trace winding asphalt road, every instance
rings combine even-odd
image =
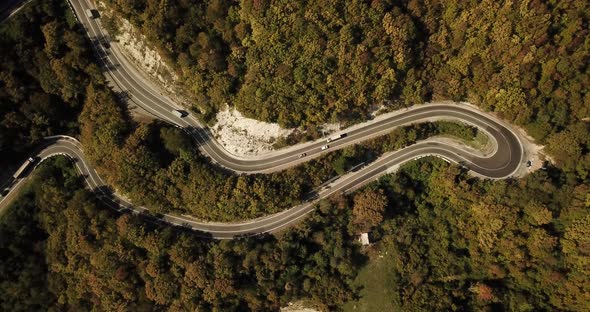
[[[84,10],[96,7],[88,0],[71,0],[71,4],[80,22],[86,30],[101,61],[107,78],[115,90],[127,93],[131,102],[155,117],[185,129],[199,144],[199,150],[219,165],[239,173],[266,173],[285,169],[323,154],[377,136],[390,132],[393,128],[426,120],[440,119],[461,121],[478,127],[495,141],[495,150],[492,156],[484,157],[473,154],[459,146],[449,145],[433,140],[418,143],[398,151],[386,154],[374,162],[359,170],[340,177],[316,193],[310,194],[305,203],[274,215],[245,222],[229,223],[219,223],[201,222],[179,216],[165,215],[160,220],[173,224],[187,227],[214,238],[222,239],[276,232],[295,223],[313,210],[317,201],[338,193],[351,191],[374,180],[403,163],[428,155],[434,155],[451,162],[466,164],[476,175],[495,179],[508,178],[523,164],[523,147],[517,135],[503,122],[470,106],[450,104],[425,104],[412,107],[392,116],[345,131],[346,137],[330,143],[330,148],[323,152],[320,147],[327,143],[323,140],[304,144],[271,153],[264,157],[249,159],[233,156],[217,143],[206,129],[192,114],[180,119],[171,110],[180,109],[153,84],[132,64],[121,53],[117,43],[113,42],[101,26],[99,18],[88,18]],[[75,138],[59,137],[49,138],[48,145],[37,155],[43,159],[62,153],[74,160],[77,168],[85,178],[89,188],[94,190],[102,200],[114,209],[129,209],[140,212],[148,209],[136,206],[111,193],[101,178],[85,159],[82,146]],[[15,195],[22,184],[20,179],[13,186],[10,192],[0,203],[0,211]],[[306,152],[306,157],[297,157]]]

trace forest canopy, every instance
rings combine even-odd
[[[40,143],[45,136],[59,134],[74,134],[78,133],[77,117],[81,110],[85,97],[85,90],[90,81],[100,82],[103,78],[100,69],[93,61],[93,54],[84,35],[80,30],[73,14],[69,9],[65,1],[44,1],[36,5],[27,6],[7,22],[0,25],[0,152],[3,156],[0,160],[0,165],[4,165],[21,155],[34,145]]]
[[[399,108],[432,100],[466,100],[524,126],[533,137],[542,141],[590,117],[589,72],[589,2],[573,0],[552,2],[537,0],[500,2],[494,1],[393,1],[389,0],[317,1],[255,0],[233,1],[214,0],[202,1],[126,1],[106,0],[107,5],[119,15],[130,20],[174,67],[183,79],[187,94],[193,98],[195,108],[210,120],[219,107],[228,101],[247,116],[267,121],[275,121],[284,126],[310,126],[332,121],[357,121],[367,118],[370,110],[382,105]]]
[[[116,213],[85,188],[83,181],[67,158],[59,157],[41,165],[28,188],[0,222],[0,272],[3,278],[0,282],[0,309],[4,311],[61,310],[91,311],[96,310],[125,310],[142,311],[155,310],[190,311],[275,311],[291,300],[308,297],[316,305],[325,309],[334,308],[353,297],[352,281],[355,275],[355,269],[364,259],[351,231],[347,229],[350,212],[344,198],[337,203],[327,201],[322,204],[323,208],[308,218],[305,223],[289,230],[278,237],[272,236],[226,241],[212,241],[204,239],[197,233],[168,225],[156,225],[137,215]]]
[[[493,181],[470,177],[463,169],[432,158],[417,161],[355,193],[321,201],[311,215],[297,225],[278,234],[220,242],[205,240],[186,229],[148,223],[140,216],[115,213],[88,190],[70,162],[62,157],[43,163],[35,173],[27,191],[15,202],[0,224],[0,310],[149,310],[254,311],[275,310],[299,298],[327,311],[359,299],[362,286],[353,282],[367,260],[355,236],[370,229],[374,249],[387,255],[388,304],[398,311],[462,310],[583,311],[590,308],[588,270],[590,259],[590,156],[588,74],[588,3],[583,1],[544,2],[535,0],[500,3],[489,1],[343,1],[337,2],[239,1],[110,1],[106,2],[139,27],[179,71],[205,118],[211,118],[221,102],[229,101],[250,116],[287,125],[313,125],[327,121],[364,119],[372,107],[384,104],[396,108],[432,99],[466,99],[523,126],[545,144],[556,163],[520,179]],[[182,132],[161,123],[134,123],[92,60],[91,49],[64,1],[53,0],[27,7],[0,30],[0,151],[12,157],[38,143],[43,136],[63,132],[78,134],[89,158],[109,182],[138,202],[150,204],[157,211],[186,208],[196,215],[224,220],[275,212],[295,204],[312,187],[360,162],[433,134],[450,133],[465,140],[477,134],[472,129],[446,123],[411,126],[328,155],[314,163],[273,175],[229,176],[209,164]]]
[[[363,1],[219,1],[121,1],[107,0],[106,4],[119,16],[129,19],[173,66],[182,78],[185,93],[193,99],[196,113],[209,122],[223,103],[230,102],[247,116],[288,126],[302,126],[310,129],[327,122],[354,122],[368,118],[371,111],[380,106],[396,109],[426,101],[449,100],[466,100],[521,126],[539,143],[548,145],[546,150],[565,171],[571,173],[569,179],[586,178],[590,171],[590,93],[590,38],[587,26],[590,21],[590,4],[586,1],[560,1],[555,3],[538,0],[509,2],[481,1],[419,1],[398,2],[387,0]]]

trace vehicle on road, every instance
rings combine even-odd
[[[185,112],[181,110],[175,110],[177,109],[173,110],[172,109],[172,113],[176,116],[180,118],[183,118],[185,116]]]
[[[465,170],[470,170],[470,168],[468,164],[466,163],[468,162],[463,161],[459,161],[459,164],[458,162],[459,167]]]
[[[85,11],[88,18],[93,19],[95,18],[94,11],[96,10],[88,9]]]
[[[26,170],[30,168],[30,166],[34,164],[36,161],[36,159],[32,157],[30,157],[15,173],[13,176],[14,179],[18,179],[22,177]]]
[[[110,43],[107,41],[109,40],[103,39],[100,41],[102,45],[105,49],[109,49],[110,47]]]
[[[342,138],[346,137],[346,133],[342,133],[344,134],[335,135],[331,137],[330,137],[325,141],[328,143],[335,141]]]
[[[329,145],[325,145],[321,147],[321,150],[327,150],[329,147]]]
[[[306,154],[308,153],[301,153],[303,154],[299,154],[298,158],[302,158],[308,155]]]
[[[5,187],[7,188],[4,188],[0,194],[0,198],[4,197],[9,193],[10,189],[11,188]]]

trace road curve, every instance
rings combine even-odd
[[[395,152],[389,153],[358,171],[339,178],[317,193],[311,194],[303,204],[273,215],[245,222],[229,223],[218,223],[202,222],[171,215],[162,216],[162,221],[191,228],[213,238],[224,239],[278,231],[293,224],[312,211],[317,201],[333,194],[350,191],[368,183],[403,163],[427,155],[434,155],[456,163],[464,163],[477,175],[497,179],[510,177],[523,163],[523,148],[518,136],[506,125],[492,116],[466,105],[444,104],[430,104],[418,105],[377,121],[346,131],[347,137],[330,143],[330,148],[325,152],[319,148],[327,143],[322,140],[300,145],[272,153],[262,158],[248,159],[232,155],[219,145],[193,115],[180,119],[171,112],[178,107],[136,69],[121,53],[117,43],[111,43],[108,49],[103,42],[111,40],[100,24],[100,19],[88,19],[84,10],[95,7],[89,0],[72,0],[70,3],[80,22],[86,30],[101,61],[107,77],[115,90],[129,93],[131,101],[155,117],[183,128],[198,142],[200,151],[208,156],[216,163],[238,173],[265,173],[282,170],[334,150],[392,131],[393,128],[426,120],[439,119],[461,121],[478,127],[495,141],[496,149],[492,156],[484,157],[473,154],[459,146],[454,146],[435,141],[421,142]],[[71,137],[52,137],[47,146],[37,155],[43,159],[62,154],[73,159],[77,168],[84,177],[89,188],[95,191],[102,200],[114,209],[130,209],[140,212],[147,208],[136,206],[110,193],[104,182],[84,157],[83,150],[79,142]],[[20,184],[18,180],[8,196],[0,202],[0,210],[18,190]],[[298,158],[301,153],[306,153],[306,157]]]
[[[30,0],[4,0],[0,5],[0,23],[2,23],[7,20],[15,14],[20,10],[26,5],[32,1]]]
[[[111,41],[109,36],[101,26],[99,18],[88,18],[84,11],[96,8],[90,0],[70,0],[73,10],[90,38],[105,70],[105,74],[117,90],[126,92],[130,97],[130,101],[156,117],[185,129],[199,144],[200,150],[218,164],[239,173],[267,173],[283,169],[317,156],[321,153],[320,147],[326,143],[320,141],[269,154],[263,158],[247,159],[233,155],[216,142],[206,128],[192,115],[182,118],[176,117],[172,111],[179,108],[172,100],[165,96],[159,87],[149,82],[133,64],[126,59],[120,51],[118,43]],[[452,150],[458,157],[453,157],[458,161],[465,161],[475,164],[472,169],[483,176],[494,178],[504,178],[512,173],[520,160],[518,152],[521,148],[517,136],[504,125],[490,116],[465,106],[449,105],[428,106],[424,105],[414,107],[396,116],[347,132],[347,138],[330,143],[330,150],[338,149],[355,142],[386,133],[395,127],[425,119],[440,118],[464,121],[489,132],[498,141],[498,149],[503,153],[496,153],[490,158],[481,158],[457,149]],[[304,152],[308,154],[303,160],[297,157]],[[110,42],[108,49],[101,42]]]

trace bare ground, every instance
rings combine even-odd
[[[235,155],[242,156],[261,155],[273,151],[273,145],[278,138],[288,136],[294,129],[283,129],[278,124],[262,122],[257,120],[244,117],[238,110],[227,108],[221,111],[217,115],[217,121],[211,130],[217,140],[226,150]]]

